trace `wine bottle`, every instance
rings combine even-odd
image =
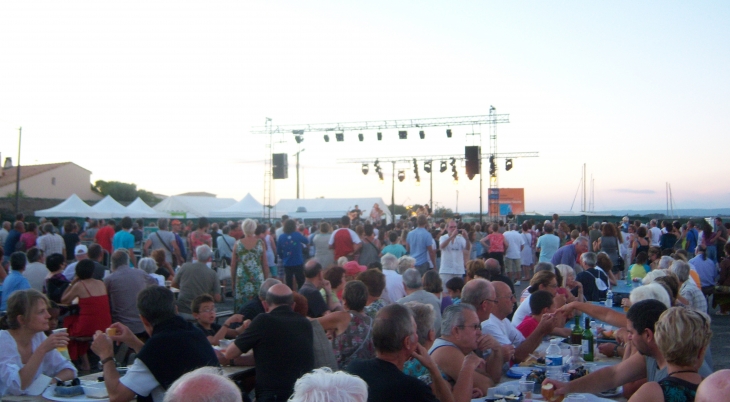
[[[590,318],[587,317],[585,320],[585,329],[583,333],[582,339],[583,359],[588,362],[594,360],[594,338],[592,333],[590,329]]]
[[[572,344],[576,344],[580,345],[582,342],[583,334],[583,330],[580,325],[580,315],[574,317],[575,321],[575,323],[572,330],[570,338],[570,343]]]

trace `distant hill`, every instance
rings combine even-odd
[[[673,214],[685,217],[704,217],[725,216],[730,216],[730,208],[718,208],[714,209],[675,209]],[[631,216],[639,215],[662,214],[666,214],[666,209],[661,210],[657,209],[652,210],[619,210],[597,211],[596,214],[617,215],[633,215]]]

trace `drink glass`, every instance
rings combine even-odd
[[[532,399],[532,397],[535,385],[535,381],[520,381],[519,383],[520,389],[520,391],[523,395],[523,400],[528,400]]]
[[[68,352],[68,347],[66,346],[61,346],[57,348],[56,348],[61,355],[68,360],[70,360],[70,356]],[[52,331],[54,334],[57,333],[67,333],[67,328],[59,328]]]

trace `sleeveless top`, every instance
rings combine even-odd
[[[372,339],[372,329],[373,319],[365,314],[349,312],[351,319],[347,329],[333,339],[333,349],[340,369],[344,369],[353,359],[370,359],[375,357],[375,351]]]
[[[699,384],[694,384],[679,378],[669,376],[658,382],[663,392],[665,402],[694,402],[697,389]]]
[[[648,238],[647,237],[641,238],[646,241],[647,241],[647,245],[641,245],[638,241],[638,235],[637,238],[637,247],[636,252],[634,256],[634,261],[639,252],[644,252],[648,254],[648,251],[650,246],[650,242]]]
[[[431,355],[438,349],[442,347],[452,347],[459,349],[455,344],[442,338],[437,338],[434,342],[430,349],[429,348],[428,354]],[[456,382],[456,380],[442,372],[442,376],[447,382],[453,386]]]

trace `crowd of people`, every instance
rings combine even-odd
[[[615,326],[616,344],[602,344],[598,350],[607,356],[621,356],[623,362],[569,383],[553,382],[557,393],[597,392],[623,385],[624,396],[636,401],[663,400],[671,393],[690,401],[721,392],[729,372],[712,373],[710,312],[719,306],[716,315],[730,315],[730,245],[723,220],[693,222],[598,222],[576,226],[559,220],[467,224],[454,219],[435,221],[425,208],[422,214],[386,225],[375,208],[366,221],[353,213],[335,222],[320,222],[310,227],[286,216],[271,226],[251,220],[212,223],[202,217],[197,223],[160,219],[145,228],[144,222],[125,217],[120,222],[87,220],[80,225],[75,220],[26,223],[21,215],[0,230],[3,257],[0,338],[0,395],[21,395],[43,374],[63,382],[101,366],[111,400],[194,400],[206,383],[225,400],[249,400],[251,392],[257,401],[467,401],[483,395],[503,378],[504,370],[528,359],[548,336],[570,336],[565,324],[580,312]],[[625,314],[589,302],[604,300],[617,281],[642,281],[624,301]],[[255,366],[255,382],[231,382],[218,370],[222,366]],[[220,325],[216,306],[227,294],[234,299],[233,310]],[[123,376],[117,371],[117,357],[130,366]]]

